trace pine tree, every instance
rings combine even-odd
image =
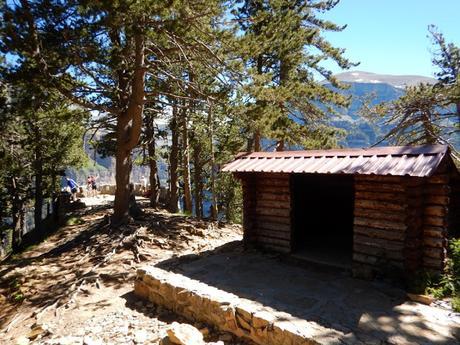
[[[182,67],[191,57],[203,61],[214,58],[207,43],[214,38],[209,35],[212,21],[222,10],[218,1],[178,1],[174,2],[157,0],[125,2],[99,1],[100,2],[44,0],[30,1],[22,0],[19,4],[5,3],[2,9],[4,20],[1,26],[2,36],[2,50],[14,56],[20,65],[24,57],[23,41],[26,37],[31,46],[29,54],[40,72],[44,75],[43,86],[56,89],[73,102],[86,109],[99,112],[109,130],[115,121],[116,190],[113,223],[118,224],[126,220],[130,195],[129,184],[133,150],[138,144],[142,127],[142,117],[145,104],[152,95],[158,102],[158,97],[174,97],[178,95],[164,89],[148,89],[156,83],[146,83],[149,78],[156,78],[164,82],[177,84],[185,90],[187,82],[182,76]],[[199,35],[192,35],[199,31],[205,31]]]
[[[326,31],[340,31],[344,28],[318,17],[318,13],[331,10],[339,1],[323,1],[247,0],[238,2],[239,6],[232,12],[244,33],[240,41],[240,49],[249,77],[245,82],[246,97],[249,101],[245,107],[249,127],[248,131],[253,133],[249,143],[249,149],[259,150],[261,136],[278,141],[278,149],[283,148],[285,144],[294,145],[311,146],[310,138],[317,140],[326,133],[332,132],[323,130],[327,125],[326,111],[338,106],[346,106],[348,102],[347,98],[318,82],[318,77],[323,77],[335,87],[341,87],[329,71],[322,67],[321,62],[328,59],[336,62],[341,67],[346,69],[354,65],[343,57],[344,50],[334,47],[321,36]]]

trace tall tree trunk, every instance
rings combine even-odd
[[[211,168],[210,180],[211,184],[211,195],[212,199],[211,208],[211,218],[216,221],[218,212],[217,205],[217,196],[215,182],[216,178],[215,165],[215,161],[214,144],[213,140],[214,136],[213,121],[213,114],[212,103],[209,107],[208,119],[208,123],[210,143],[211,153],[210,151],[211,157],[211,162],[210,160]]]
[[[178,213],[178,202],[179,198],[178,193],[178,176],[177,172],[178,168],[178,149],[179,151],[178,143],[177,112],[177,107],[173,104],[173,112],[170,127],[172,139],[171,146],[169,161],[170,187],[169,199],[168,206],[168,210],[173,213]]]
[[[277,151],[284,151],[285,149],[285,143],[284,139],[281,139],[277,141],[276,150]]]
[[[254,147],[253,152],[257,152],[261,151],[261,135],[259,125],[257,125],[254,131],[252,141]],[[262,75],[263,73],[263,56],[260,54],[257,58],[257,74]],[[263,102],[260,100],[256,100],[257,108],[260,112],[262,105],[263,107]],[[260,118],[259,117],[260,114],[256,114],[256,118]]]
[[[193,154],[194,178],[193,177],[194,185],[194,192],[195,210],[195,214],[198,219],[202,219],[203,215],[202,199],[203,191],[202,163],[200,158],[201,154],[201,146],[199,142],[194,145]]]
[[[154,120],[152,114],[149,114],[147,121],[146,132],[148,140],[147,151],[148,149],[148,158],[150,171],[149,180],[151,193],[150,196],[150,206],[154,208],[158,206],[159,201],[160,185],[158,175],[158,169],[157,165],[156,154],[154,126]]]
[[[34,174],[35,178],[34,205],[34,226],[35,230],[40,230],[42,221],[43,197],[43,172],[42,149],[38,143],[40,143],[41,139],[40,129],[36,126],[34,126],[34,138],[36,146],[35,149]]]
[[[261,138],[260,131],[258,130],[256,130],[253,137],[254,152],[258,152],[261,151],[261,146],[260,141],[261,143]]]
[[[132,84],[132,89],[128,103],[127,110],[117,116],[116,136],[117,140],[116,145],[116,188],[114,206],[114,213],[112,219],[112,224],[118,225],[126,221],[128,216],[130,196],[129,187],[131,168],[131,153],[133,149],[138,143],[141,132],[145,92],[144,44],[144,38],[139,25],[134,35],[135,47],[135,69]]]
[[[190,170],[189,141],[187,123],[187,109],[184,107],[181,112],[181,123],[182,145],[182,160],[183,170],[184,200],[184,211],[188,213],[192,213],[192,197],[191,193]]]
[[[12,209],[13,227],[12,246],[15,253],[19,249],[22,243],[22,237],[24,221],[24,205],[23,201],[20,197],[16,178],[12,177]]]
[[[280,73],[279,80],[280,86],[284,85],[288,79],[289,77],[290,68],[291,68],[286,57],[280,59]],[[277,140],[276,151],[284,151],[285,149],[285,141],[284,137]],[[281,104],[280,107],[281,107],[280,112],[282,117],[288,117],[286,116],[288,115],[283,113],[287,110],[285,108],[285,104]],[[283,131],[287,128],[282,128]],[[282,124],[285,121],[281,121]]]

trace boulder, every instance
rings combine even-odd
[[[181,324],[174,321],[171,325],[170,329],[167,330],[168,337],[171,343],[179,345],[205,345],[202,333],[196,328],[188,324]]]

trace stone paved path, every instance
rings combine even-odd
[[[174,267],[174,271],[220,289],[257,302],[279,311],[288,313],[295,317],[315,322],[322,326],[344,334],[344,341],[348,343],[362,342],[368,344],[380,343],[403,344],[458,344],[460,337],[460,315],[447,309],[423,305],[406,300],[404,291],[381,283],[363,281],[351,278],[348,273],[322,269],[317,267],[303,268],[284,263],[275,257],[254,252],[232,251],[208,255],[200,259],[175,265],[170,259],[156,266],[163,268]]]

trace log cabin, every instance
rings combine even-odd
[[[242,182],[244,242],[246,246],[254,246],[300,258],[350,268],[356,276],[371,277],[378,273],[399,272],[405,276],[423,270],[443,272],[449,238],[459,236],[460,184],[460,175],[451,156],[449,148],[443,145],[416,146],[297,151],[240,153],[234,160],[223,167],[222,171],[231,172]]]

